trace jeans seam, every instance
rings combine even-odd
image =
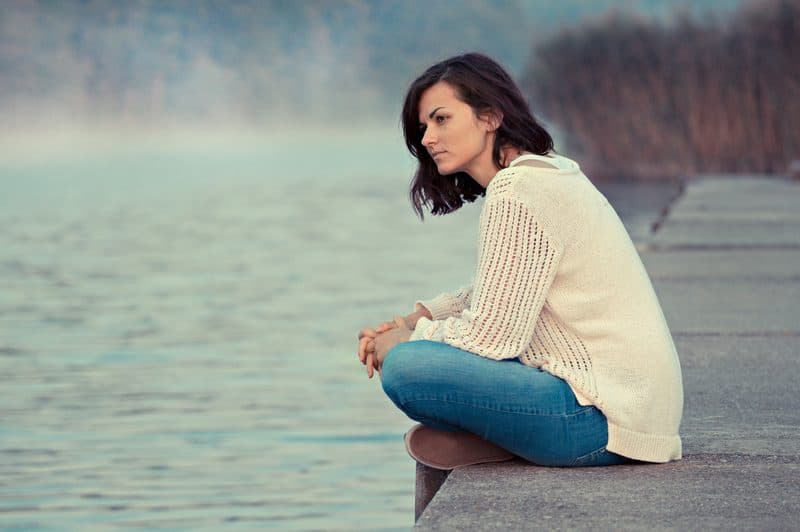
[[[591,406],[582,406],[579,410],[569,413],[547,413],[531,411],[516,411],[505,409],[498,407],[483,406],[467,402],[452,400],[442,399],[438,397],[432,397],[428,398],[424,397],[401,401],[399,402],[404,405],[410,403],[421,401],[438,401],[458,405],[511,414],[521,414],[529,416],[572,418],[586,413],[590,409],[595,408]]]
[[[576,458],[570,463],[571,466],[578,465],[582,465],[582,462],[586,461],[590,461],[601,454],[607,451],[607,443],[597,449]]]

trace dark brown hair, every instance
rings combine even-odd
[[[498,168],[502,167],[500,160],[502,147],[511,146],[543,156],[553,150],[553,141],[550,135],[534,118],[519,88],[502,66],[487,56],[475,52],[448,58],[430,67],[410,85],[405,98],[402,113],[402,123],[406,144],[410,152],[419,162],[410,190],[411,202],[419,217],[423,219],[423,206],[427,206],[433,215],[443,215],[457,210],[466,202],[472,202],[480,196],[485,195],[485,189],[464,172],[443,176],[439,173],[435,163],[422,143],[423,133],[419,126],[419,102],[422,95],[427,89],[439,82],[446,82],[454,88],[459,99],[471,106],[478,117],[494,111],[502,115],[502,122],[496,133],[493,148],[493,159]]]

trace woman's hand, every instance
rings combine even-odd
[[[372,377],[375,369],[379,369],[386,354],[393,346],[402,341],[407,341],[411,331],[415,328],[416,324],[421,317],[432,319],[430,312],[426,309],[422,308],[403,317],[396,317],[391,321],[385,322],[374,328],[364,328],[358,333],[359,345],[358,357],[361,363],[367,366],[367,371],[370,378]],[[383,356],[378,361],[378,356],[376,350],[376,339],[379,335],[396,328],[402,328],[408,331],[408,336],[394,343],[383,352]],[[396,338],[402,338],[402,334]]]
[[[360,331],[358,335],[359,343],[359,349],[358,356],[362,364],[366,364],[367,359],[371,351],[374,355],[374,339],[380,334],[398,325],[394,320],[390,322],[385,322],[374,328],[365,328]]]
[[[401,341],[407,340],[411,333],[408,323],[409,316],[403,317],[395,317],[393,321],[388,321],[381,324],[375,328],[364,328],[359,333],[359,351],[358,355],[361,363],[367,366],[367,372],[370,379],[372,377],[376,368],[379,372],[382,361],[389,349]],[[397,341],[387,348],[384,347],[383,355],[379,361],[376,348],[376,341],[378,337],[390,330],[400,328],[407,332],[406,339]],[[381,339],[381,345],[385,347],[387,339]],[[397,337],[402,338],[403,334]]]
[[[367,374],[371,379],[375,369],[378,368],[378,363],[375,348],[375,340],[378,335],[388,330],[397,326],[396,321],[391,322],[385,322],[374,328],[365,328],[360,331],[358,336],[359,340],[359,350],[358,354],[360,362],[367,366]]]
[[[411,331],[402,317],[395,317],[396,327],[381,333],[374,339],[374,350],[375,358],[374,367],[380,373],[383,362],[388,352],[395,346],[400,343],[407,341],[411,335]],[[371,379],[373,374],[372,368],[368,366],[368,375]]]

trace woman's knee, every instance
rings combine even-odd
[[[396,345],[387,353],[385,358],[381,367],[381,380],[384,391],[389,397],[394,399],[397,390],[415,381],[414,373],[419,359],[419,353],[414,346],[414,342],[403,342]]]

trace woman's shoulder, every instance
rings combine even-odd
[[[489,183],[486,194],[486,202],[501,200],[514,202],[522,205],[538,219],[553,227],[586,223],[591,223],[592,217],[601,203],[601,196],[594,186],[576,165],[552,170],[536,166],[516,164],[500,170]]]
[[[559,197],[577,192],[576,188],[583,177],[580,170],[570,170],[534,165],[519,164],[499,170],[486,188],[486,196],[487,200],[494,197],[515,197],[521,200],[530,200],[545,199],[549,201],[555,200]]]
[[[487,194],[499,194],[507,191],[515,186],[524,188],[525,184],[544,184],[552,181],[556,184],[564,184],[555,179],[559,177],[581,175],[580,166],[572,159],[556,154],[541,155],[525,154],[512,161],[509,166],[498,171],[487,188]]]

